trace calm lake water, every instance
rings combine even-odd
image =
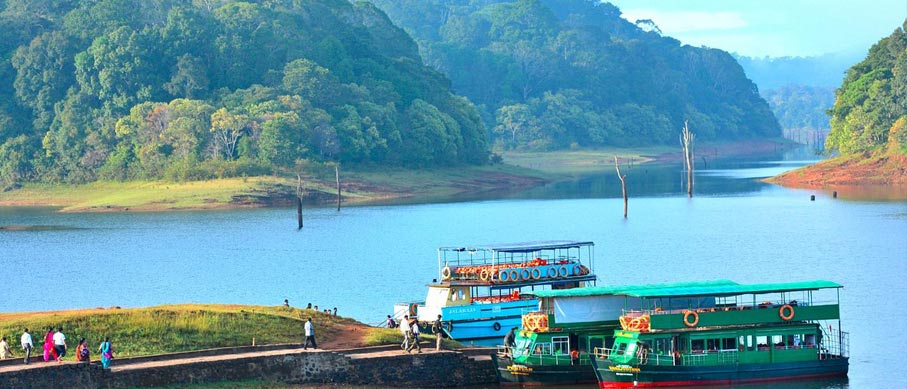
[[[689,281],[725,278],[750,283],[829,279],[843,284],[842,299],[843,328],[851,334],[851,365],[849,380],[802,382],[790,386],[773,384],[773,388],[829,388],[907,387],[907,208],[907,201],[866,201],[814,191],[790,190],[757,181],[813,160],[809,154],[791,153],[771,159],[723,164],[711,163],[697,172],[697,196],[689,200],[682,191],[679,167],[636,166],[626,171],[630,185],[629,219],[623,220],[619,186],[610,168],[604,174],[486,199],[434,204],[349,207],[339,212],[330,208],[305,209],[305,229],[297,232],[294,208],[208,212],[59,214],[50,209],[0,208],[0,225],[35,225],[64,227],[58,230],[0,232],[0,255],[5,281],[0,291],[0,311],[32,311],[111,306],[134,307],[183,302],[279,305],[286,298],[295,306],[338,307],[338,313],[371,324],[379,323],[396,302],[424,299],[426,283],[437,277],[437,246],[561,239],[590,240],[596,243],[596,267],[600,285]],[[41,282],[49,276],[65,280],[54,292],[40,293]]]

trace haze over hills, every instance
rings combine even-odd
[[[780,136],[780,128],[756,88],[730,54],[720,50],[683,46],[676,40],[662,35],[648,23],[636,25],[621,18],[619,9],[610,4],[592,0],[373,0],[392,20],[410,33],[419,45],[424,61],[449,77],[456,92],[463,94],[479,106],[486,123],[493,129],[492,139],[500,146],[511,148],[548,149],[578,146],[673,144],[684,121],[705,141]]]

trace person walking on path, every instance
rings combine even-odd
[[[44,338],[43,350],[44,352],[43,356],[45,362],[49,362],[52,359],[56,359],[56,353],[55,353],[53,340],[54,332],[52,327],[48,327],[48,330]]]
[[[25,354],[24,361],[25,364],[29,364],[30,355],[33,348],[33,340],[30,333],[28,328],[25,328],[21,340],[22,349],[25,350]]]
[[[66,338],[62,331],[63,331],[62,327],[58,327],[57,332],[53,334],[52,338],[55,352],[57,356],[56,358],[57,362],[61,362],[63,357],[65,357],[67,349],[66,341],[65,340]]]
[[[442,315],[439,314],[435,320],[432,325],[432,331],[436,336],[436,351],[440,351],[441,347],[441,343],[443,327],[442,320]]]
[[[113,359],[112,350],[112,346],[110,342],[108,337],[105,337],[99,348],[99,352],[101,356],[101,362],[104,369],[108,369],[111,361]]]
[[[400,347],[404,350],[407,350],[409,347],[412,334],[410,326],[409,316],[405,314],[399,325],[400,330],[403,336],[403,341]]]
[[[392,315],[387,315],[386,324],[387,328],[396,328],[397,326],[395,320],[390,316]]]
[[[1,339],[0,337],[0,360],[10,358],[12,355],[9,345],[6,339],[6,337],[2,337]]]
[[[317,344],[315,340],[314,333],[313,324],[311,318],[308,318],[304,326],[305,335],[305,339],[304,350],[306,350],[308,346],[310,341],[314,349],[317,349]]]
[[[408,354],[414,348],[418,349],[418,353],[421,353],[421,346],[419,343],[420,330],[418,321],[414,318],[410,324],[411,331],[413,339],[407,350]]]

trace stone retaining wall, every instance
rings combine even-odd
[[[236,358],[213,361],[199,361],[143,368],[133,368],[116,371],[103,370],[98,364],[64,364],[0,373],[0,388],[30,389],[63,387],[82,389],[163,386],[246,380],[261,380],[297,384],[330,384],[423,387],[443,387],[490,384],[496,384],[497,380],[492,362],[474,360],[458,352],[447,352],[351,358],[336,352],[319,351],[314,352],[244,357],[238,354]]]

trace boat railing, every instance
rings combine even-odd
[[[849,353],[849,333],[844,331],[828,329],[827,331],[822,327],[823,337],[820,346],[820,358],[828,358],[830,359],[848,357]]]
[[[700,313],[707,312],[736,311],[775,308],[780,308],[785,305],[792,305],[793,307],[802,306],[809,306],[810,304],[803,302],[797,302],[795,301],[786,303],[780,302],[772,302],[767,301],[757,304],[740,304],[722,305],[711,307],[681,308],[667,309],[659,307],[653,309],[635,310],[623,310],[623,315],[629,317],[633,318],[645,315],[656,315],[683,314],[689,311]]]
[[[727,365],[739,363],[739,352],[736,350],[720,350],[718,351],[714,351],[702,353],[697,353],[683,354],[681,360],[682,365],[687,366],[720,365]]]

